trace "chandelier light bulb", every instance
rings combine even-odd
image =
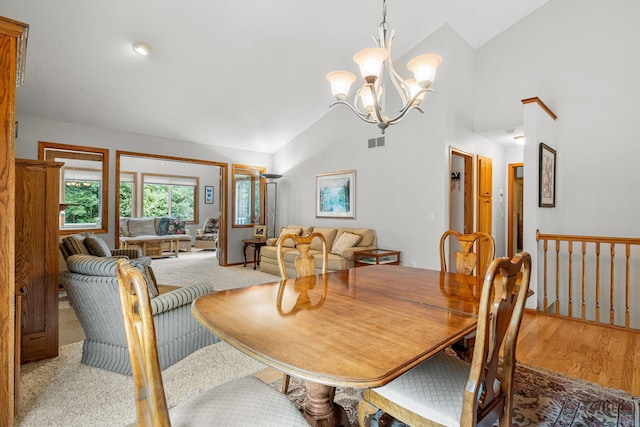
[[[410,93],[410,97],[412,98],[417,95],[416,99],[412,102],[414,106],[419,106],[423,99],[424,99],[425,93],[416,80],[417,79],[411,78],[413,79],[409,79],[405,82],[409,87]]]
[[[416,80],[420,86],[425,89],[430,87],[435,78],[437,68],[442,63],[442,58],[436,54],[424,54],[416,57],[409,61],[407,67],[409,71],[413,72]]]
[[[345,71],[334,71],[327,74],[326,78],[330,82],[333,95],[334,95],[337,100],[341,100],[345,99],[349,92],[352,83],[356,81],[356,76],[352,73]]]
[[[363,77],[368,83],[372,83],[380,76],[383,64],[388,55],[386,50],[381,48],[367,48],[361,50],[354,55],[353,60],[360,68],[361,73]]]

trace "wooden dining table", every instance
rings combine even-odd
[[[199,297],[191,307],[195,318],[221,339],[262,363],[304,380],[307,391],[304,414],[312,426],[350,426],[345,410],[333,401],[336,386],[364,388],[384,385],[475,330],[482,283],[482,278],[430,270],[391,265],[372,265],[327,274],[279,281],[244,288],[221,291]]]

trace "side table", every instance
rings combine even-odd
[[[253,268],[255,271],[258,264],[259,266],[260,253],[261,247],[266,245],[266,238],[254,238],[252,239],[246,239],[242,240],[243,244],[244,263],[243,267],[246,267],[247,263],[247,259],[246,252],[247,247],[252,246],[253,248],[253,262],[254,266]]]
[[[393,265],[400,265],[400,251],[396,251],[383,249],[375,249],[371,250],[367,250],[354,252],[354,263],[355,267],[370,265],[386,264]]]

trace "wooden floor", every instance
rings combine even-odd
[[[628,392],[636,396],[640,396],[640,332],[627,331],[549,315],[526,312],[518,339],[517,354],[518,362],[529,366],[542,368],[561,373],[571,377],[584,380]],[[84,334],[72,310],[60,310],[60,346],[85,339]],[[255,375],[268,383],[282,376],[278,371],[268,368]]]

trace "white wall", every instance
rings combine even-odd
[[[541,231],[571,234],[636,237],[640,234],[637,218],[640,211],[640,199],[626,190],[640,187],[640,175],[635,171],[640,153],[640,145],[635,131],[638,113],[637,103],[640,95],[640,57],[637,52],[640,30],[636,20],[640,15],[640,2],[633,0],[618,0],[611,2],[592,0],[552,0],[477,50],[475,117],[476,126],[489,129],[510,122],[521,122],[523,109],[516,104],[522,99],[538,96],[557,114],[557,197],[555,209],[546,209]],[[537,179],[537,159],[535,164],[526,163],[526,179]]]
[[[203,159],[230,164],[228,182],[231,183],[230,172],[232,162],[260,166],[265,166],[269,170],[271,163],[271,155],[266,154],[169,139],[108,129],[65,123],[18,115],[19,127],[19,134],[16,140],[16,157],[21,158],[37,159],[37,149],[38,141],[54,142],[73,145],[110,148],[109,177],[109,233],[103,236],[111,248],[115,243],[115,233],[118,228],[114,225],[115,211],[115,151],[119,150],[166,155],[190,159]],[[237,263],[242,261],[242,248],[241,239],[252,237],[253,229],[235,229],[228,226],[228,246],[227,263]],[[230,218],[230,202],[227,217]]]

